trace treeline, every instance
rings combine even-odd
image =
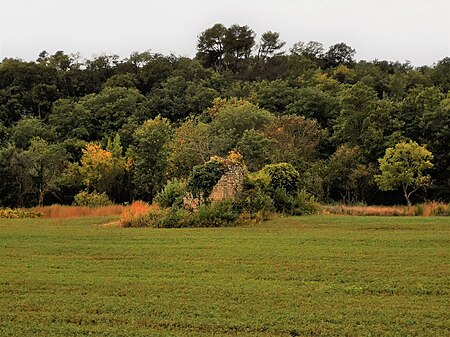
[[[303,188],[324,202],[332,201],[380,203],[402,203],[402,192],[381,192],[373,178],[379,171],[378,159],[384,156],[386,148],[411,140],[425,146],[433,155],[433,166],[430,170],[432,185],[414,195],[417,200],[450,199],[450,58],[444,58],[432,66],[414,67],[407,63],[383,61],[355,61],[355,50],[343,42],[326,49],[318,42],[298,42],[284,53],[285,44],[276,32],[266,32],[258,39],[250,27],[234,25],[228,28],[218,23],[198,35],[197,56],[193,59],[171,55],[162,55],[149,52],[135,53],[124,59],[111,55],[103,55],[87,60],[59,51],[52,55],[42,52],[34,63],[7,57],[0,64],[0,204],[4,206],[28,206],[47,203],[69,203],[93,192],[102,193],[115,202],[127,202],[137,199],[151,200],[170,178],[186,179],[194,166],[208,161],[212,155],[225,156],[231,149],[241,153],[250,171],[256,171],[268,163],[289,162],[302,174]]]

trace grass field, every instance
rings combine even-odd
[[[184,229],[128,229],[98,226],[112,218],[62,219],[34,219],[0,220],[0,336],[229,336],[450,336],[449,305],[450,218],[311,216],[276,219],[253,227]]]

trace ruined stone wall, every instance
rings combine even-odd
[[[208,198],[209,201],[213,201],[234,200],[238,195],[242,191],[244,182],[244,166],[240,163],[233,163],[227,165],[227,170],[222,176],[215,186],[214,186],[212,191]],[[200,206],[200,201],[198,198],[194,198],[192,194],[190,193],[183,198],[183,203],[185,208],[189,210],[195,210]]]
[[[233,164],[229,165],[227,170],[214,187],[208,199],[212,201],[234,200],[237,196],[243,189],[244,177],[244,170],[242,164],[238,163]]]

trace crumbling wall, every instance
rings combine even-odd
[[[237,196],[243,189],[244,177],[244,170],[242,164],[238,163],[234,163],[229,165],[227,170],[214,187],[208,199],[211,201],[234,200]]]
[[[242,163],[238,162],[239,163],[228,163],[226,172],[222,176],[217,183],[213,188],[207,200],[212,202],[217,201],[215,202],[226,200],[235,200],[239,193],[242,191],[244,182],[244,168]],[[192,193],[188,193],[183,199],[184,208],[191,210],[196,210],[200,205],[200,199],[193,197]]]

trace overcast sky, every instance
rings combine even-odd
[[[16,57],[28,60],[35,60],[41,50],[46,50],[50,53],[60,50],[70,53],[80,52],[85,58],[104,53],[113,53],[126,58],[131,52],[149,50],[166,54],[173,52],[178,55],[194,56],[197,36],[202,31],[216,23],[248,25],[259,35],[268,30],[279,31],[288,48],[295,42],[315,40],[321,42],[327,47],[338,42],[345,42],[357,50],[357,59],[382,59],[404,61],[409,60],[415,65],[430,65],[450,54],[450,0],[221,0],[165,0],[159,1],[123,0],[0,0],[0,59],[7,57]]]

